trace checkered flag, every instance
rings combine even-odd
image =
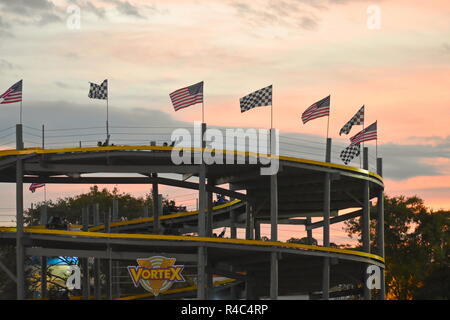
[[[356,157],[360,155],[360,144],[355,144],[357,145],[351,145],[349,146],[341,152],[340,157],[346,166],[349,162],[350,162]]]
[[[340,136],[342,133],[347,134],[349,134],[353,125],[363,125],[364,123],[364,106],[362,106],[356,114],[342,127],[339,133]]]
[[[240,99],[240,103],[241,113],[249,110],[255,107],[272,105],[272,85],[269,86],[261,89],[247,95],[241,98]]]
[[[108,98],[108,84],[107,79],[103,81],[101,85],[100,85],[93,83],[90,82],[90,90],[88,96],[90,98],[96,99],[100,99],[107,100]]]

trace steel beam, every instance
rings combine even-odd
[[[345,221],[362,215],[363,211],[361,210],[357,210],[357,211],[337,216],[330,219],[328,223],[333,224]],[[310,223],[306,225],[306,230],[308,231],[317,228],[323,227],[324,225],[324,221],[319,221],[314,223]]]

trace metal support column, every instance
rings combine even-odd
[[[93,224],[96,226],[100,225],[100,216],[99,207],[99,203],[97,203],[92,205],[93,211]]]
[[[275,174],[270,177],[270,188],[271,210],[271,241],[278,241],[278,232],[277,228],[278,218],[278,196],[277,179],[277,175]],[[278,256],[277,252],[271,252],[270,282],[270,299],[275,300],[278,298]]]
[[[330,222],[331,200],[331,174],[326,171],[324,179],[324,188],[323,211],[324,216],[323,221],[323,247],[330,247]],[[330,261],[329,257],[325,257],[323,260],[322,288],[322,300],[329,300],[330,276]],[[331,151],[332,139],[327,137],[326,152],[325,162],[331,162]]]
[[[261,240],[261,223],[257,220],[259,219],[254,218],[254,231],[255,229],[254,236],[255,240]]]
[[[213,236],[213,193],[209,191],[207,193],[207,208],[206,227],[206,236],[211,237]],[[214,186],[214,182],[212,179],[208,179],[208,184],[207,182],[208,187],[212,187]]]
[[[313,240],[312,241],[313,237],[312,229],[308,229],[307,227],[307,234],[308,244],[312,244]],[[311,217],[307,217],[306,219],[306,223],[305,228],[312,223],[312,221]]]
[[[232,239],[236,239],[237,237],[236,219],[236,212],[233,210],[231,210],[230,213],[230,236]]]
[[[159,210],[158,193],[159,195],[158,187],[158,183],[154,182],[152,185],[152,189],[153,209],[153,233],[155,234],[159,234],[160,229],[159,222]],[[152,173],[152,178],[156,179],[159,175],[156,173]]]
[[[111,256],[112,250],[110,244],[108,244],[106,249],[108,258],[104,260],[106,260],[106,292],[107,298],[108,300],[112,300],[113,296],[112,275],[112,261]],[[111,208],[109,208],[107,212],[105,224],[105,231],[109,234],[111,230],[110,226],[111,222]]]
[[[272,241],[278,241],[278,194],[277,173],[270,176],[270,206],[271,238]],[[271,252],[270,280],[270,299],[275,300],[278,298],[278,256],[277,252]],[[271,155],[277,155],[276,148],[276,130],[271,129],[270,134],[270,141]]]
[[[115,222],[119,221],[119,203],[118,199],[113,199],[112,219],[111,216],[111,212],[110,215],[109,222]]]
[[[247,199],[246,208],[246,220],[245,239],[247,240],[251,240],[252,238],[252,229],[253,231],[252,224],[252,204]],[[247,192],[248,194],[248,191]]]
[[[202,237],[206,236],[206,215],[205,213],[207,196],[206,189],[206,168],[204,164],[201,164],[199,169],[199,202],[198,225],[198,235]],[[206,292],[205,288],[206,284],[206,271],[207,255],[206,248],[199,244],[198,251],[197,280],[197,298],[201,300],[206,300]]]
[[[370,253],[370,199],[369,181],[365,180],[363,183],[363,214],[361,220],[362,224],[361,226],[362,240],[363,252]],[[363,285],[364,289],[364,300],[371,300],[371,292],[366,283],[367,277],[366,268],[370,265],[366,264],[364,270],[364,275],[363,279],[364,281]],[[368,171],[368,148],[364,146],[363,153],[363,168]]]
[[[101,273],[100,268],[101,270],[101,260],[98,258],[94,258],[94,291],[95,299],[100,300],[101,298],[101,281],[100,277]],[[93,205],[94,217],[94,225],[100,225],[100,215],[99,204],[97,203]]]
[[[25,290],[24,267],[24,262],[25,254],[24,256],[23,233],[23,165],[23,161],[18,154],[16,162],[16,223],[17,227],[16,232],[16,267],[17,289],[17,299],[22,301],[25,297]],[[24,148],[23,143],[22,124],[16,124],[16,149],[21,150]]]
[[[48,219],[47,214],[47,204],[45,204],[40,207],[40,224],[44,226],[48,225],[47,224]]]
[[[380,188],[378,194],[377,205],[378,221],[377,225],[378,245],[378,250],[377,254],[385,259],[384,240],[384,198],[383,189]],[[380,299],[383,300],[385,299],[385,272],[384,268],[382,269],[380,283],[381,281],[380,295]],[[381,176],[383,175],[382,162],[382,158],[377,158],[377,173]]]
[[[41,259],[41,298],[44,299],[47,297],[47,258],[46,256],[42,256]]]
[[[88,258],[81,258],[81,262],[82,284],[82,292],[83,300],[88,300],[90,295],[90,284],[89,277]],[[82,210],[82,231],[88,232],[89,222],[89,214],[88,207],[83,207]]]

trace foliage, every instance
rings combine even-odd
[[[389,198],[385,196],[385,245],[387,298],[392,299],[450,299],[450,234],[449,230],[450,220],[450,211],[432,211],[425,206],[423,200],[417,197],[406,197],[402,196]],[[375,231],[377,211],[376,207],[371,207],[371,246],[374,253],[378,245]],[[352,219],[346,223],[346,230],[351,237],[361,236],[360,219]]]
[[[144,205],[149,206],[149,212],[152,212],[152,199],[150,193],[144,197],[134,197],[127,193],[120,193],[116,186],[111,192],[105,188],[101,190],[96,185],[91,187],[89,192],[71,197],[59,198],[55,202],[51,200],[46,202],[48,209],[48,218],[52,215],[60,215],[67,219],[69,223],[77,224],[81,224],[81,212],[83,207],[87,207],[95,204],[99,204],[100,218],[103,221],[108,210],[111,210],[113,199],[117,199],[119,204],[119,217],[123,216],[129,219],[137,218],[143,216],[143,209]],[[25,220],[25,224],[39,224],[40,208],[46,203],[40,202],[35,207],[29,209],[24,212]]]

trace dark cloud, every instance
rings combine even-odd
[[[10,24],[7,22],[0,16],[0,29],[8,29],[10,28]]]
[[[41,11],[48,11],[52,10],[56,8],[54,4],[50,1],[46,0],[0,0],[0,6],[3,12],[9,12],[21,15],[28,15]]]
[[[301,2],[297,1],[284,0],[252,2],[234,1],[230,3],[240,17],[248,23],[255,26],[279,25],[287,27],[301,28],[307,30],[311,30],[316,28],[318,24],[318,19],[313,13],[301,6]]]
[[[17,67],[8,61],[2,58],[0,58],[0,72],[5,72],[9,70],[13,70],[17,68]]]
[[[444,43],[442,46],[443,51],[446,53],[450,54],[450,44],[448,43]]]
[[[75,3],[76,5],[80,7],[81,10],[89,12],[93,14],[99,18],[105,18],[105,16],[106,12],[104,8],[102,8],[95,6],[92,2],[84,0],[77,0]]]
[[[140,8],[137,7],[139,6],[134,5],[128,1],[120,0],[107,0],[109,3],[114,4],[117,11],[123,15],[146,19],[145,18],[145,16],[140,12]]]
[[[44,14],[40,16],[38,23],[41,26],[48,25],[46,24],[61,22],[63,21],[61,17],[55,14],[51,13],[44,13]]]

